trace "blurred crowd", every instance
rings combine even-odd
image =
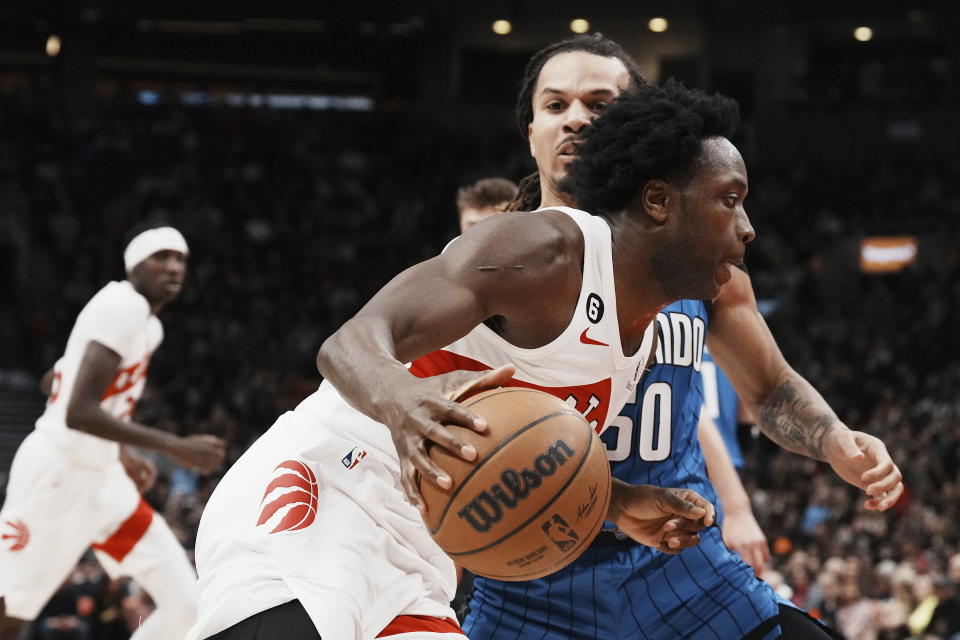
[[[173,432],[212,432],[229,440],[228,462],[320,382],[312,361],[321,342],[400,269],[436,253],[456,232],[456,187],[481,176],[500,175],[518,179],[532,168],[507,113],[484,119],[480,114],[276,111],[141,104],[120,98],[102,106],[93,118],[67,121],[45,93],[26,93],[0,97],[0,276],[6,303],[0,307],[0,368],[22,368],[40,376],[58,357],[78,310],[106,281],[121,278],[122,237],[135,222],[153,218],[171,221],[191,242],[190,271],[182,298],[163,313],[167,339],[154,358],[138,420]],[[954,179],[960,158],[913,154],[897,148],[865,165],[818,161],[782,166],[752,166],[747,156],[752,188],[747,207],[759,234],[747,257],[761,307],[788,360],[822,392],[846,423],[881,437],[905,475],[906,494],[889,513],[866,512],[861,499],[821,464],[784,452],[755,434],[744,433],[746,486],[775,554],[765,575],[784,594],[853,639],[948,638],[960,630],[960,470],[960,336],[949,329],[960,325],[960,251],[947,240],[960,232],[960,187]],[[150,609],[149,599],[132,582],[106,578],[91,559],[83,561],[36,623],[37,638],[123,638]],[[218,478],[200,477],[154,455],[161,475],[147,498],[169,521],[186,548],[191,549],[201,511]],[[912,231],[921,235],[921,260],[899,274],[869,275],[858,272],[855,239],[865,234]]]

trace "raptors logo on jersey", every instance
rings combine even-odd
[[[273,475],[263,494],[257,526],[264,526],[271,533],[290,533],[306,528],[315,521],[318,498],[318,483],[312,470],[304,463],[298,460],[288,460],[279,464],[274,470]]]
[[[574,386],[549,386],[537,384],[514,378],[504,386],[530,388],[548,393],[562,399],[572,408],[581,413],[595,431],[601,431],[610,405],[611,380],[608,378]],[[429,377],[457,370],[476,371],[484,371],[492,368],[478,361],[446,350],[438,350],[415,361],[409,370],[418,377]]]

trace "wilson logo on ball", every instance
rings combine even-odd
[[[558,440],[533,460],[532,468],[526,468],[519,472],[510,468],[504,470],[500,475],[500,482],[494,485],[488,490],[483,490],[460,510],[457,515],[468,523],[476,531],[482,533],[490,530],[492,526],[503,519],[504,508],[514,509],[534,490],[541,486],[544,478],[554,475],[559,467],[565,464],[576,452],[563,440]]]
[[[260,514],[256,526],[273,527],[268,533],[290,533],[306,528],[315,521],[318,498],[318,483],[312,470],[303,462],[296,460],[287,460],[278,465],[274,470],[273,476],[262,497]]]

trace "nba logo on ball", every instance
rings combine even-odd
[[[428,455],[453,478],[453,488],[447,492],[430,483],[421,483],[421,491],[428,508],[424,518],[433,537],[450,557],[477,575],[504,580],[528,580],[552,573],[574,561],[596,535],[605,518],[610,498],[610,471],[602,442],[580,413],[555,396],[528,388],[502,388],[475,395],[463,404],[488,421],[489,431],[483,434],[456,427],[457,435],[474,446],[479,454],[473,463],[454,457],[440,447],[431,448]]]

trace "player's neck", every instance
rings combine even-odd
[[[128,279],[128,280],[135,291],[145,298],[150,306],[151,314],[156,315],[165,305],[167,301],[159,301],[151,299],[147,292],[133,280]]]
[[[647,326],[665,306],[672,302],[656,275],[651,262],[652,248],[648,245],[657,238],[643,232],[629,219],[624,218],[611,222],[614,281],[617,301],[617,310],[622,342],[625,352],[639,347]],[[621,228],[624,223],[630,230]]]
[[[539,208],[544,208],[562,206],[576,208],[576,204],[572,200],[570,196],[559,191],[553,183],[549,181],[545,181],[541,175],[541,200]]]

